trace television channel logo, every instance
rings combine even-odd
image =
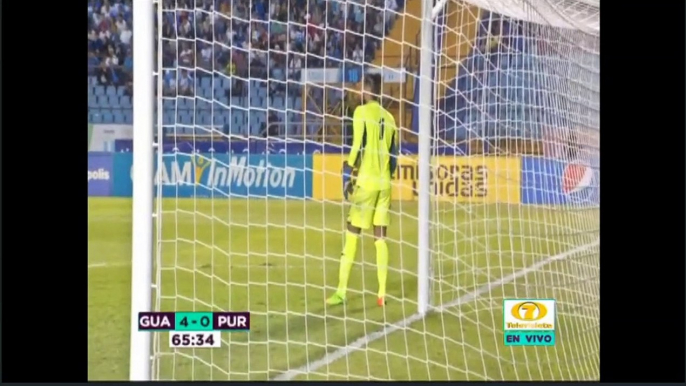
[[[503,314],[504,342],[506,346],[553,346],[555,342],[556,314],[556,302],[552,299],[505,299],[503,302]]]

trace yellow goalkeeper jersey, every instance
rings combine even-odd
[[[369,190],[385,190],[391,188],[391,177],[390,170],[391,156],[397,140],[395,118],[377,102],[373,101],[357,107],[354,112],[353,119],[353,141],[352,148],[347,161],[350,166],[358,169],[356,185]]]

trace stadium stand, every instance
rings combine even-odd
[[[484,12],[480,21],[475,43],[469,55],[461,61],[456,76],[446,88],[445,95],[438,101],[439,118],[438,123],[440,136],[449,142],[461,142],[476,138],[520,138],[539,139],[546,120],[544,94],[540,79],[534,74],[543,72],[534,70],[543,64],[536,59],[535,48],[526,44],[522,24],[512,24],[507,20],[500,20],[499,16]]]
[[[292,0],[287,2],[260,0],[211,0],[195,2],[196,8],[207,12],[164,12],[163,37],[171,39],[195,37],[198,42],[195,48],[183,40],[178,46],[170,41],[163,43],[163,67],[173,67],[177,64],[196,69],[192,71],[164,71],[164,96],[198,96],[217,101],[220,105],[243,108],[258,107],[259,111],[234,110],[222,109],[220,113],[209,114],[212,106],[206,102],[180,98],[176,107],[171,99],[165,101],[163,121],[167,126],[176,122],[190,125],[196,112],[195,123],[221,125],[235,134],[258,135],[264,132],[266,118],[270,113],[281,121],[298,121],[294,114],[285,110],[302,110],[300,86],[286,81],[300,78],[300,68],[336,67],[345,62],[372,62],[383,37],[393,25],[393,14],[369,8],[363,13],[362,5],[354,2]],[[132,16],[130,0],[121,1],[90,1],[88,8],[89,122],[132,124]],[[164,0],[165,9],[188,9],[193,7],[193,1],[179,0],[173,2]],[[209,16],[212,9],[232,17],[215,19],[213,32]],[[289,20],[301,23],[307,28],[287,30]],[[375,38],[361,39],[365,23],[373,28],[366,28]],[[373,0],[374,5],[382,7],[389,0]],[[254,22],[251,31],[247,22],[240,21],[250,16]],[[402,7],[402,0],[391,0],[394,8]],[[335,26],[345,32],[323,29],[325,25]],[[347,21],[343,16],[343,6],[349,7]],[[235,77],[215,76],[216,70]],[[301,134],[297,130],[280,134]],[[265,49],[270,49],[270,56],[262,54]],[[250,8],[254,11],[252,16],[246,14]]]
[[[313,134],[317,127],[303,125],[303,112],[311,109],[303,103],[300,83],[288,81],[300,78],[300,68],[334,67],[362,63],[393,64],[392,55],[384,60],[378,59],[385,35],[396,41],[409,31],[417,31],[410,24],[391,30],[397,15],[367,7],[365,15],[359,3],[321,0],[293,0],[286,2],[263,0],[163,0],[164,7],[177,12],[164,12],[162,34],[167,39],[163,44],[163,66],[173,68],[178,64],[196,70],[165,70],[164,75],[164,96],[182,98],[164,100],[163,125],[186,124],[222,126],[225,133],[248,136]],[[545,118],[542,113],[545,109],[539,80],[532,76],[537,65],[532,49],[527,46],[520,26],[498,21],[486,13],[480,19],[491,21],[487,24],[480,21],[472,50],[462,60],[453,80],[447,82],[444,94],[438,101],[438,134],[449,142],[494,137],[538,138]],[[132,124],[132,22],[131,1],[91,0],[88,7],[89,72],[88,86],[89,122]],[[296,122],[278,131],[266,130],[267,116],[282,123]],[[213,31],[209,16],[215,9],[227,18],[216,18]],[[394,9],[403,10],[405,0],[390,0]],[[389,0],[366,0],[378,6],[389,8]],[[387,55],[400,49],[389,42],[384,49]],[[289,29],[288,21],[300,23],[307,27]],[[212,104],[192,96],[212,100],[222,108],[212,110]],[[368,31],[367,39],[363,39],[359,31]],[[193,38],[198,43],[193,46],[185,38]],[[193,7],[193,2],[198,12],[182,11]],[[342,99],[341,92],[335,92],[333,98]],[[253,19],[252,27],[242,20]]]

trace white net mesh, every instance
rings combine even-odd
[[[431,288],[433,311],[423,318],[417,314],[417,172],[414,140],[419,124],[416,117],[421,0],[337,1],[164,0],[158,16],[158,54],[160,73],[158,116],[166,138],[158,178],[155,309],[167,311],[251,311],[252,332],[224,334],[222,349],[169,349],[165,334],[154,335],[153,378],[163,380],[323,379],[476,380],[598,379],[599,97],[599,51],[596,6],[551,5],[552,1],[515,6],[501,2],[447,2],[435,19],[433,169],[431,224]],[[347,115],[356,102],[344,93],[358,81],[362,71],[383,71],[383,101],[404,132],[403,157],[395,180],[392,224],[388,236],[390,255],[387,307],[377,308],[374,240],[362,237],[350,282],[347,306],[327,309],[323,301],[335,289],[347,206],[342,200],[340,173],[349,126]],[[551,347],[504,347],[502,302],[504,298],[555,298],[558,303],[557,345]]]
[[[488,4],[491,12],[458,2],[448,2],[437,19],[436,79],[440,80],[435,97],[439,102],[434,152],[436,166],[459,165],[460,178],[437,172],[437,185],[447,185],[452,179],[463,191],[455,195],[436,192],[433,233],[434,304],[441,304],[443,326],[435,326],[436,343],[443,341],[446,366],[462,379],[599,379],[599,34],[554,26],[546,21],[547,14],[536,11],[534,2],[526,13],[516,13],[526,21],[496,14],[502,1]],[[509,298],[557,299],[559,340],[553,348],[511,348],[503,346],[502,301]],[[457,22],[472,19],[474,23]]]

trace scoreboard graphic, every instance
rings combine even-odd
[[[138,330],[144,332],[156,332],[169,331],[169,347],[174,348],[216,348],[221,347],[221,331],[250,331],[250,312],[139,312],[138,317]]]

